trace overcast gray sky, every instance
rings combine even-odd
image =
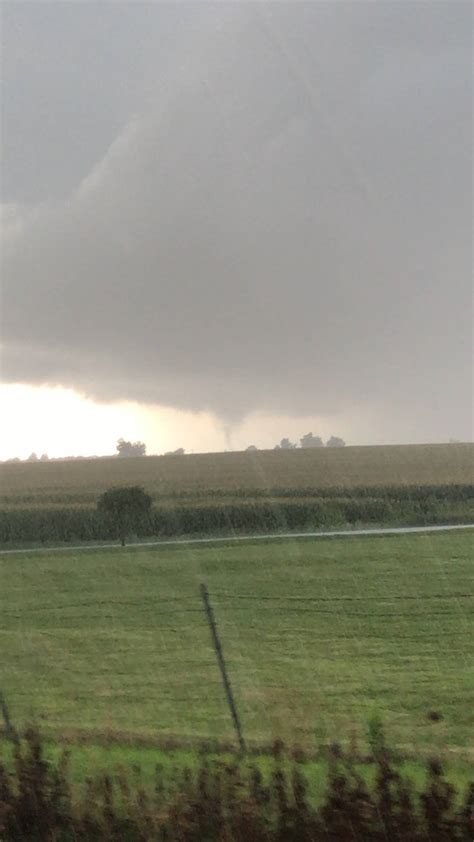
[[[238,423],[249,413],[308,416],[359,411],[402,431],[412,416],[426,440],[472,437],[472,3],[455,1],[231,3],[3,2],[2,192],[4,231],[2,258],[2,375],[3,381],[70,386],[99,400],[133,400],[216,414],[228,424]]]

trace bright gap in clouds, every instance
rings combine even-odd
[[[187,449],[208,450],[224,448],[225,436],[217,421],[205,413],[185,413],[162,407],[142,406],[131,402],[109,403],[97,403],[69,389],[31,386],[20,384],[0,384],[0,402],[2,409],[0,425],[0,460],[17,457],[25,459],[34,451],[39,456],[46,452],[50,457],[84,455],[106,455],[115,453],[117,438],[146,441],[148,453],[159,453],[182,446]]]

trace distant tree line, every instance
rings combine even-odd
[[[141,441],[133,442],[119,438],[116,447],[117,453],[103,456],[92,455],[86,456],[80,455],[70,456],[50,457],[46,452],[39,456],[33,451],[26,460],[15,457],[4,460],[5,463],[18,463],[23,462],[36,463],[53,461],[58,462],[75,461],[95,459],[107,459],[115,457],[124,458],[146,456],[146,445]],[[281,439],[279,444],[275,445],[274,450],[280,450],[307,449],[328,447],[339,448],[346,446],[346,442],[340,437],[332,435],[325,443],[320,436],[316,436],[309,432],[300,438],[300,444],[293,442],[287,437]],[[164,456],[183,456],[186,452],[184,448],[180,447],[174,450],[165,452]],[[246,452],[257,452],[259,448],[252,443],[246,448]],[[448,444],[462,444],[459,440],[451,438]]]
[[[111,458],[110,454],[105,456],[90,455],[86,456],[82,455],[71,455],[52,457],[45,453],[43,453],[40,457],[34,452],[29,455],[29,457],[23,460],[18,457],[14,457],[4,460],[6,464],[26,462],[30,463],[51,462],[58,462],[81,461],[95,459],[104,459]]]
[[[300,439],[300,447],[303,449],[307,449],[327,447],[345,447],[345,441],[341,438],[336,436],[332,436],[324,443],[320,436],[314,436],[312,432],[309,432]],[[283,438],[275,447],[275,449],[289,450],[298,448],[297,443],[293,443],[287,438]]]

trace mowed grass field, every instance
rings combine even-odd
[[[187,455],[181,456],[153,456],[128,459],[112,458],[69,462],[9,463],[0,464],[0,503],[5,506],[65,504],[92,504],[104,490],[114,485],[142,485],[156,499],[179,497],[221,498],[222,493],[251,495],[261,492],[280,492],[310,489],[329,489],[373,488],[392,485],[397,486],[456,485],[473,484],[474,444],[437,444],[366,447],[327,448]]]
[[[312,747],[336,739],[347,742],[354,733],[364,742],[368,720],[376,712],[384,720],[389,741],[410,753],[448,752],[457,760],[474,758],[474,583],[472,531],[365,538],[283,540],[251,543],[132,549],[41,552],[0,557],[2,689],[17,727],[36,720],[48,735],[103,740],[107,733],[123,744],[166,738],[233,740],[233,731],[199,593],[200,582],[207,583],[246,736],[250,743],[267,743],[275,737]],[[434,710],[440,721],[428,718]]]

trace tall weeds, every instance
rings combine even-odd
[[[375,784],[369,789],[349,761],[333,758],[325,798],[317,808],[301,762],[289,760],[280,749],[273,762],[273,771],[265,779],[255,763],[242,758],[227,762],[201,757],[196,768],[165,779],[161,768],[157,766],[155,787],[145,789],[132,771],[90,779],[83,790],[71,786],[67,753],[57,762],[45,761],[39,734],[31,729],[16,748],[13,766],[0,765],[0,838],[2,842],[26,840],[52,842],[68,842],[74,840],[124,840],[176,842],[251,842],[259,840],[274,842],[404,842],[471,842],[474,837],[474,781],[463,798],[446,780],[440,764],[434,760],[429,764],[426,785],[421,793],[399,773],[388,751],[377,751]]]

